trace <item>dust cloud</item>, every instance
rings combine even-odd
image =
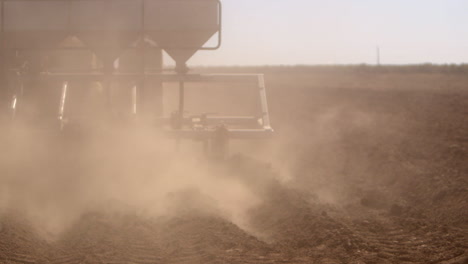
[[[231,161],[214,161],[204,156],[201,144],[189,140],[181,142],[180,149],[176,150],[175,141],[153,128],[145,126],[125,126],[98,128],[83,127],[62,134],[58,131],[39,129],[29,124],[19,123],[5,132],[3,148],[9,151],[2,152],[1,163],[0,191],[1,199],[0,210],[21,212],[49,239],[53,240],[79,220],[82,215],[91,212],[129,213],[147,217],[173,217],[193,213],[224,218],[251,233],[257,232],[250,226],[248,214],[273,194],[265,193],[274,183],[292,189],[308,189],[321,203],[340,204],[340,189],[346,182],[339,178],[320,174],[325,170],[342,163],[340,126],[356,126],[367,130],[374,120],[372,116],[363,112],[351,111],[345,107],[336,106],[319,114],[308,123],[306,130],[298,130],[288,126],[282,127],[270,140],[232,142],[230,151],[260,161],[249,171],[232,169]],[[301,165],[303,155],[313,156],[321,154],[323,163],[314,165],[305,175],[297,170]],[[268,167],[267,173],[256,169],[262,162]],[[306,138],[307,142],[297,142]],[[342,118],[346,112],[347,118]],[[310,152],[304,153],[305,148]]]
[[[101,127],[98,118],[92,122],[93,126],[77,126],[65,133],[49,129],[42,129],[30,123],[17,123],[5,132],[1,162],[0,190],[1,200],[0,209],[6,211],[16,210],[23,213],[50,239],[57,237],[75,223],[84,213],[108,211],[115,213],[129,213],[152,217],[171,217],[194,213],[220,217],[232,222],[250,233],[257,232],[250,226],[248,214],[275,193],[264,193],[273,184],[311,194],[311,202],[341,205],[348,197],[348,184],[354,179],[349,175],[351,171],[362,172],[360,177],[370,177],[365,170],[369,166],[367,157],[359,157],[359,145],[348,139],[355,137],[369,136],[369,141],[380,141],[368,133],[384,134],[377,115],[349,104],[336,102],[311,113],[304,109],[295,109],[292,102],[274,102],[283,96],[275,95],[273,89],[273,103],[289,109],[285,116],[274,108],[272,115],[276,131],[271,139],[256,141],[234,141],[230,147],[231,154],[240,153],[259,161],[250,171],[235,170],[224,162],[213,161],[203,155],[201,144],[189,140],[181,142],[180,149],[176,150],[175,141],[152,127],[143,125],[121,124]],[[201,97],[191,102],[191,110],[197,109],[196,101],[205,106]],[[259,172],[256,167],[264,162],[269,170]],[[231,111],[238,106],[226,106]],[[209,100],[217,101],[213,95]],[[306,123],[304,118],[304,114],[308,115]],[[352,151],[355,155],[350,157]]]
[[[117,124],[109,127],[79,126],[66,133],[16,123],[14,128],[2,127],[0,163],[0,207],[5,218],[13,211],[20,211],[45,238],[55,241],[45,252],[58,252],[64,248],[79,261],[92,254],[100,261],[131,254],[129,262],[139,262],[143,247],[148,263],[182,262],[192,255],[195,263],[240,262],[265,263],[273,261],[288,263],[340,263],[352,259],[373,263],[396,262],[406,259],[416,262],[440,262],[452,259],[465,261],[466,221],[465,159],[466,117],[466,78],[450,75],[439,81],[440,76],[412,74],[354,75],[339,72],[331,74],[302,72],[285,74],[281,73],[266,75],[271,118],[275,133],[270,140],[232,142],[230,146],[231,157],[226,161],[213,161],[204,157],[201,145],[190,141],[182,141],[178,153],[173,140],[149,127]],[[8,242],[21,239],[21,228]],[[429,81],[435,91],[422,89]],[[431,255],[419,248],[429,248],[435,252]],[[4,221],[5,231],[12,226],[8,221]],[[444,87],[445,82],[452,83],[453,87]]]
[[[16,124],[15,128],[11,128],[4,136],[3,149],[0,167],[2,171],[0,175],[0,208],[3,212],[14,210],[26,215],[38,228],[53,238],[68,228],[84,213],[91,211],[104,211],[139,214],[151,217],[172,216],[190,213],[206,214],[228,219],[240,226],[244,225],[244,213],[259,202],[259,197],[235,177],[235,173],[204,157],[200,146],[186,146],[191,142],[182,142],[185,146],[179,151],[175,151],[175,142],[149,128],[125,128],[82,131],[61,135],[58,131],[42,130],[21,124]]]

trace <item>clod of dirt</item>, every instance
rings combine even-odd
[[[388,204],[387,200],[385,199],[384,195],[379,192],[375,191],[376,192],[370,192],[365,195],[360,201],[361,205],[373,209],[382,209],[387,208]]]
[[[433,197],[433,201],[434,203],[438,202],[442,200],[446,197],[448,193],[447,190],[442,190]]]
[[[401,216],[403,214],[404,210],[405,209],[401,206],[396,204],[393,204],[390,209],[389,211],[390,215],[395,216]]]

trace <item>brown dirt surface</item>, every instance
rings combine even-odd
[[[36,233],[30,224],[26,221],[16,212],[5,212],[0,219],[0,259],[1,263],[36,263],[37,260],[45,256],[46,252],[49,248],[47,243]]]
[[[268,142],[253,143],[223,163],[211,164],[208,170],[227,183],[213,188],[226,194],[232,181],[254,194],[258,201],[244,208],[241,220],[223,211],[223,204],[209,199],[203,191],[187,189],[170,193],[175,209],[166,214],[153,214],[129,204],[123,209],[110,206],[85,210],[52,239],[22,207],[0,203],[0,263],[234,263],[352,263],[356,264],[417,263],[468,264],[468,78],[466,74],[445,72],[420,72],[416,70],[382,71],[349,67],[335,70],[269,68],[259,70],[265,72],[272,120],[276,133]],[[5,160],[1,164],[3,175],[31,172],[30,167],[13,170]],[[81,171],[77,169],[70,173],[74,178]],[[147,178],[134,178],[147,185]],[[122,200],[133,195],[122,192]],[[80,189],[79,194],[83,195],[91,190]],[[143,166],[142,158],[134,166]],[[189,169],[181,173],[195,173]],[[84,184],[77,180],[73,185]],[[64,174],[63,167],[57,170]],[[234,196],[234,201],[243,201]]]

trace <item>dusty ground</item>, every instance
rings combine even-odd
[[[230,184],[214,185],[214,189],[196,188],[180,190],[169,194],[173,206],[170,214],[156,214],[128,205],[124,211],[118,204],[80,211],[61,232],[51,235],[22,209],[25,202],[12,199],[1,203],[0,226],[0,263],[427,263],[468,264],[468,78],[466,74],[454,73],[403,71],[384,72],[360,70],[283,70],[267,69],[266,79],[269,92],[271,116],[277,134],[270,141],[251,145],[251,150],[234,155],[225,164],[211,164],[203,170],[219,176],[225,182],[232,180],[254,195],[257,202],[243,208],[241,220],[219,212],[206,204],[231,204],[216,201],[216,191],[229,193]],[[16,164],[5,158],[2,162],[2,174],[12,177],[39,168],[47,173],[65,174],[71,177],[84,177],[79,165],[66,163],[43,164],[39,167],[18,169]],[[29,187],[42,199],[62,200],[65,207],[72,211],[76,205],[63,198],[72,188],[55,195]],[[53,172],[46,169],[57,164],[65,165]],[[83,187],[77,194],[84,197],[87,189]],[[78,181],[68,186],[87,185]],[[121,197],[136,197],[122,192]],[[232,199],[239,202],[245,194]],[[143,171],[152,177],[151,171]],[[137,162],[133,166],[144,166]]]

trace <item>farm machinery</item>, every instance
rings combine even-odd
[[[2,110],[7,119],[14,122],[20,120],[29,124],[40,123],[64,133],[76,127],[91,126],[116,122],[141,123],[154,127],[178,142],[184,139],[192,139],[202,142],[207,152],[216,152],[220,155],[226,155],[228,141],[235,139],[263,138],[273,132],[270,123],[264,79],[262,74],[208,74],[192,73],[187,66],[187,62],[197,51],[219,49],[222,39],[222,3],[218,0],[0,0],[0,90]],[[212,89],[203,90],[204,85],[210,84],[220,88],[233,83],[239,86],[248,87],[253,91],[253,98],[240,98],[241,101],[251,101],[255,104],[253,113],[248,115],[225,114],[216,112],[187,113],[186,102],[192,99],[186,94],[191,85],[198,85],[197,98],[210,98]],[[168,71],[163,69],[163,50],[175,61],[175,69]],[[167,109],[165,102],[167,89],[176,94],[172,109]],[[92,123],[90,119],[100,121]]]

